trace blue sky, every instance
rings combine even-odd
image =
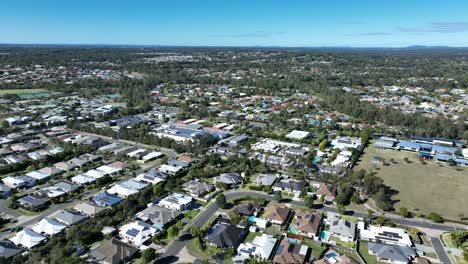
[[[385,46],[394,47],[414,45],[435,45],[468,46],[468,1],[464,0],[437,1],[425,0],[310,0],[304,1],[296,0],[171,0],[165,1],[155,0],[149,1],[129,0],[2,0],[0,11],[0,43],[87,44],[116,44],[237,46],[357,46],[366,47]]]

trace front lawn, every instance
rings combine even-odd
[[[195,210],[191,210],[189,211],[184,214],[184,218],[188,220],[193,220],[200,212],[200,210],[196,209]]]
[[[188,243],[187,248],[188,252],[193,256],[200,259],[207,260],[211,259],[215,256],[221,252],[222,251],[218,248],[213,246],[207,245],[205,250],[201,250],[197,244],[196,239],[193,239]]]

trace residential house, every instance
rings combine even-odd
[[[166,180],[168,176],[167,174],[160,171],[155,170],[151,170],[146,173],[141,174],[136,177],[137,180],[143,182],[149,183],[150,184],[155,185]]]
[[[85,202],[75,205],[74,208],[75,210],[84,215],[92,217],[99,214],[100,213],[106,209],[106,208],[90,202]]]
[[[214,185],[209,183],[204,182],[197,179],[196,180],[192,180],[187,182],[182,185],[183,190],[187,191],[190,195],[194,197],[201,198],[203,197],[214,190]]]
[[[318,240],[320,236],[319,232],[322,221],[322,214],[314,211],[313,212],[309,211],[304,211],[296,210],[295,216],[295,220],[296,224],[291,226],[296,230],[297,234],[301,235],[306,236],[315,240]]]
[[[292,211],[290,208],[273,204],[270,203],[266,208],[263,217],[269,221],[270,222],[277,225],[282,225],[288,222],[291,216]]]
[[[304,181],[300,181],[289,178],[287,178],[273,184],[273,191],[280,191],[278,192],[285,191],[294,194],[298,198],[300,194],[303,188],[304,189],[307,185],[308,184]]]
[[[153,226],[141,221],[135,221],[121,227],[119,233],[124,242],[128,242],[138,247],[142,245],[156,233],[159,231],[158,229]]]
[[[168,224],[172,222],[180,216],[181,214],[179,211],[173,210],[158,206],[151,205],[142,211],[138,212],[135,216],[136,218],[148,223],[150,223],[155,227],[161,230]]]
[[[237,248],[241,242],[247,234],[247,227],[238,226],[230,223],[229,220],[220,218],[212,228],[211,231],[205,238],[206,243],[210,244],[219,248],[225,249],[228,248]]]
[[[22,252],[24,250],[16,245],[10,241],[6,240],[0,240],[0,258],[7,259],[16,255]]]
[[[131,179],[126,181],[118,183],[113,186],[109,189],[108,188],[107,193],[119,196],[119,197],[126,198],[131,195],[135,194],[139,192],[147,186],[149,186],[145,183],[144,183]]]
[[[257,215],[258,213],[262,208],[262,204],[256,201],[242,201],[242,202],[234,207],[231,211],[232,212],[236,215],[241,215],[248,216]]]
[[[87,216],[79,214],[78,212],[73,211],[69,210],[71,211],[62,211],[54,215],[54,219],[59,222],[64,224],[68,226],[80,223],[81,222],[88,218]]]
[[[93,197],[93,201],[97,204],[103,206],[107,206],[111,207],[123,201],[123,199],[117,196],[109,194],[110,193],[104,192],[102,192],[97,195]]]
[[[367,227],[363,221],[358,222],[359,235],[361,240],[392,245],[404,246],[409,247],[413,246],[412,240],[409,235],[404,229],[385,226],[377,226],[371,225]]]
[[[186,195],[178,193],[175,193],[171,194],[159,201],[158,205],[165,208],[181,212],[184,211],[191,209],[193,201],[193,197]]]
[[[221,174],[218,176],[213,178],[213,182],[216,184],[217,183],[221,183],[225,184],[230,187],[241,184],[242,182],[242,177],[237,173],[223,173],[225,174]]]
[[[59,189],[69,194],[74,192],[80,188],[80,186],[76,184],[71,183],[66,181],[62,181],[53,185],[54,187]]]
[[[354,241],[356,232],[356,225],[355,223],[342,218],[337,215],[333,213],[328,212],[327,215],[328,221],[330,225],[330,229],[329,232],[333,235],[339,238],[343,241],[347,242],[351,242]]]
[[[331,202],[334,201],[335,198],[337,194],[337,189],[334,185],[326,183],[318,182],[313,182],[312,185],[315,189],[315,193],[318,198],[320,198],[323,196],[325,196],[325,201]]]
[[[297,263],[302,264],[309,260],[310,250],[308,246],[300,244],[292,243],[289,242],[288,239],[283,239],[277,249],[274,256],[273,261],[274,264],[286,264]]]
[[[368,253],[376,256],[379,261],[400,264],[407,264],[411,262],[417,255],[414,248],[403,246],[385,244],[369,242],[368,245]]]
[[[57,234],[63,231],[66,227],[67,226],[58,222],[47,218],[43,218],[42,220],[32,227],[33,231],[39,234],[50,236]]]
[[[31,248],[40,244],[41,242],[46,240],[46,237],[43,236],[37,233],[30,229],[26,228],[16,233],[15,236],[9,239],[12,242],[17,246],[30,249]]]
[[[259,186],[272,186],[277,179],[278,178],[277,175],[273,174],[260,174],[256,176],[255,175],[254,184],[255,184]]]
[[[244,257],[244,259],[251,258],[253,257],[259,259],[268,260],[272,254],[274,248],[277,242],[276,238],[270,235],[264,234],[260,236],[256,236],[252,242],[243,243],[238,246],[237,250],[238,254]]]
[[[96,181],[96,178],[89,176],[88,176],[84,174],[79,174],[79,175],[72,177],[71,180],[72,182],[81,186],[82,185],[84,185],[92,183]]]
[[[97,262],[101,264],[117,264],[122,263],[131,259],[138,251],[138,249],[131,246],[125,243],[113,238],[94,250],[90,253],[91,257]]]
[[[24,207],[28,209],[38,210],[42,209],[47,206],[50,202],[49,198],[37,195],[38,194],[33,193],[25,196],[17,200],[20,206]]]

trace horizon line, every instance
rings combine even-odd
[[[394,49],[406,49],[410,48],[417,49],[443,48],[454,49],[461,49],[468,48],[468,46],[433,45],[417,45],[419,44],[402,46],[360,46],[346,45],[342,46],[336,45],[298,46],[267,45],[171,45],[149,44],[120,44],[98,43],[0,43],[0,47],[3,46],[74,46],[78,47],[83,46],[119,47],[147,47],[178,48],[285,48],[308,49],[315,49],[319,48],[328,49]]]

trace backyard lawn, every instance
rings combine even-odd
[[[468,176],[468,169],[451,167],[446,164],[433,161],[426,161],[427,165],[420,162],[416,153],[400,151],[378,149],[371,143],[369,147],[365,149],[365,153],[358,164],[357,169],[365,169],[368,171],[374,171],[377,175],[383,179],[385,184],[400,192],[392,198],[399,201],[395,206],[396,210],[400,207],[405,207],[412,211],[419,212],[426,214],[433,211],[438,213],[448,219],[460,220],[461,214],[466,214],[466,204],[468,204]],[[374,157],[379,157],[390,163],[389,167],[373,163]],[[404,162],[405,157],[409,159],[411,163]],[[396,163],[389,162],[392,158]]]

